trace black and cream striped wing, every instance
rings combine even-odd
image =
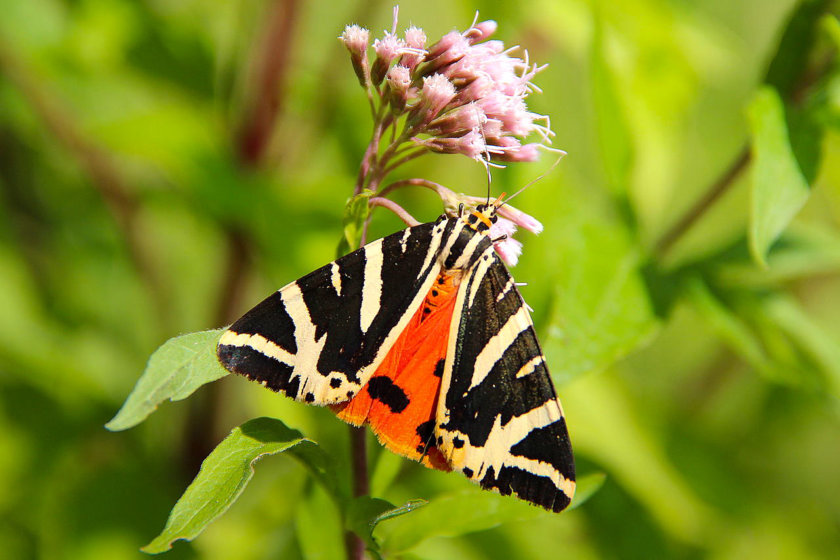
[[[510,274],[495,253],[489,248],[469,271],[459,288],[438,405],[436,431],[438,446],[452,466],[483,487],[507,495],[512,493],[523,499],[553,511],[561,511],[570,503],[575,487],[574,461],[563,413],[546,366],[527,308]]]
[[[228,370],[238,373],[298,400],[320,405],[342,402],[352,398],[365,384],[423,300],[440,268],[437,256],[445,221],[412,227],[371,243],[285,286],[260,303],[231,326],[221,337],[218,348],[219,359]]]

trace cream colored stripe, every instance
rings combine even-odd
[[[409,238],[411,234],[411,230],[412,229],[409,228],[405,229],[400,241],[401,251],[403,253],[405,253],[407,249],[407,243]]]
[[[383,262],[382,247],[382,242],[377,242],[364,247],[365,260],[360,319],[360,326],[363,333],[366,333],[380,309],[382,282],[381,274]]]
[[[478,245],[484,237],[484,234],[474,233],[474,234],[465,247],[462,253],[456,261],[453,268],[464,268],[469,262],[476,251]]]
[[[540,364],[544,363],[544,356],[540,355],[535,357],[531,359],[522,366],[516,374],[515,378],[519,379],[527,376],[533,373]]]
[[[248,334],[236,333],[229,330],[224,333],[219,342],[220,345],[241,346],[249,347],[267,356],[287,365],[294,366],[295,356],[271,341],[258,334]]]
[[[339,266],[336,262],[331,262],[331,281],[334,288],[338,296],[341,296],[342,288],[340,271]]]
[[[469,389],[476,387],[482,383],[494,365],[503,355],[521,332],[531,325],[527,311],[524,306],[520,306],[519,310],[507,320],[501,328],[485,345],[477,357],[475,362]]]
[[[475,266],[475,271],[472,276],[472,279],[470,283],[470,291],[468,295],[468,308],[472,307],[479,288],[491,265],[495,262],[495,258],[493,255],[494,250],[492,245],[485,250],[485,254],[490,254],[489,258],[486,259],[482,257]]]
[[[496,302],[500,302],[507,294],[513,287],[515,283],[512,277],[511,277],[503,288],[497,296],[496,298]]]
[[[491,465],[498,474],[503,466],[511,466],[518,467],[536,475],[550,478],[555,485],[571,498],[574,494],[575,482],[566,478],[551,464],[510,454],[510,448],[523,439],[534,429],[543,428],[561,419],[562,413],[558,401],[552,398],[541,406],[511,419],[506,425],[501,426],[501,416],[498,416],[484,446],[480,448],[473,448],[466,455],[467,462],[478,463],[471,466],[478,473],[475,478],[480,480]]]

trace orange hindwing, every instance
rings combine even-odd
[[[352,400],[331,407],[343,421],[356,425],[369,424],[381,443],[394,452],[420,462],[429,467],[449,471],[450,467],[436,446],[434,434],[435,416],[460,274],[449,272],[440,274],[425,299],[364,388]]]

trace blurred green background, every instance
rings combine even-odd
[[[687,0],[483,2],[402,1],[400,31],[413,22],[431,39],[470,24],[476,11],[499,22],[498,39],[527,47],[533,61],[550,65],[535,81],[545,92],[528,98],[533,111],[550,115],[557,146],[569,152],[557,169],[518,198],[517,205],[546,224],[541,236],[520,235],[526,250],[514,272],[531,306],[566,413],[580,474],[605,473],[605,485],[580,508],[558,515],[537,511],[499,523],[481,511],[483,494],[459,476],[433,472],[370,446],[374,494],[398,504],[412,498],[478,501],[474,526],[453,532],[443,515],[422,539],[391,546],[394,558],[840,558],[840,84],[836,63],[840,32],[831,1]],[[391,27],[391,4],[382,2],[131,0],[3,0],[0,36],[0,558],[132,559],[158,531],[205,454],[235,426],[257,415],[275,416],[323,445],[340,466],[347,463],[347,429],[327,411],[294,403],[238,378],[224,378],[183,402],[165,405],[141,426],[111,434],[103,428],[133,387],[150,353],[172,335],[225,325],[275,289],[334,258],[342,216],[370,130],[369,109],[338,37],[347,23],[360,23],[377,36]],[[342,543],[334,509],[292,458],[266,458],[239,503],[193,542],[176,544],[170,558],[245,559],[342,557]],[[428,156],[400,170],[400,177],[422,176],[469,194],[485,193],[484,170],[464,157]],[[496,172],[493,189],[510,192],[549,167],[549,159]],[[424,191],[401,193],[399,202],[424,222],[440,214],[440,202]],[[379,539],[396,544],[413,514],[382,524]],[[374,237],[402,228],[397,218],[380,210],[373,220]],[[768,226],[772,243],[765,268],[757,263]]]

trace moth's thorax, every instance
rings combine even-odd
[[[450,218],[445,229],[445,239],[441,246],[439,258],[444,270],[467,270],[486,252],[492,249],[492,242],[489,235],[489,228],[495,220],[495,208],[487,209],[482,205],[469,214],[459,218]]]

